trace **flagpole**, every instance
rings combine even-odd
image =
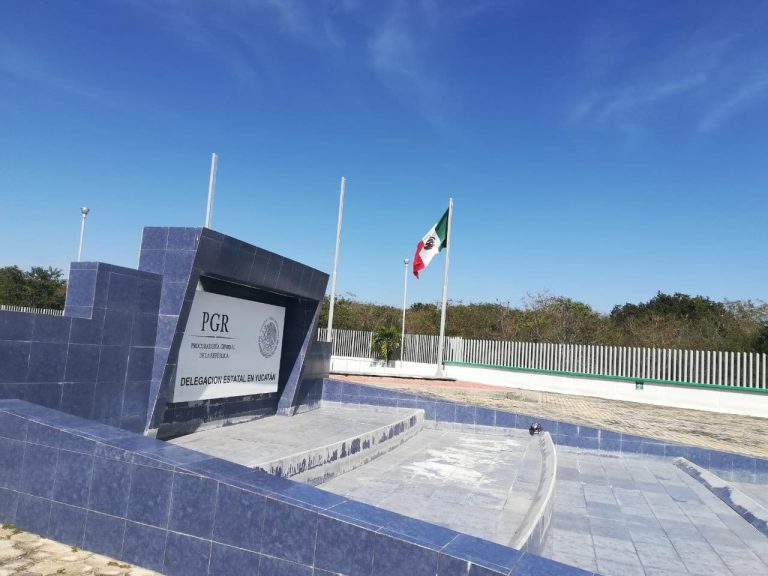
[[[444,376],[443,365],[443,345],[445,329],[445,322],[447,302],[448,270],[449,272],[449,259],[451,247],[452,218],[453,208],[452,196],[449,200],[447,233],[446,244],[447,242],[444,273],[444,279],[442,295],[442,303],[439,338],[438,345],[437,376]]]
[[[217,153],[212,153],[208,193],[206,214],[205,223],[205,227],[210,229],[211,225],[214,196],[215,183],[217,167]]]
[[[332,334],[333,318],[336,286],[337,266],[338,262],[340,241],[342,222],[344,197],[345,191],[345,179],[342,175],[341,180],[337,226],[337,230],[334,261],[331,284],[331,289],[329,307],[328,326],[327,335],[328,341],[333,341]]]
[[[402,319],[401,340],[400,345],[401,369],[402,367],[402,361],[404,349],[405,321],[406,314],[407,294],[408,269],[408,265],[410,261],[408,258],[404,258],[404,285],[403,300]]]

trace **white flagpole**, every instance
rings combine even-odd
[[[403,297],[402,320],[401,336],[400,349],[400,358],[401,356],[400,364],[402,369],[402,361],[404,349],[405,322],[406,316],[407,293],[408,271],[408,265],[410,261],[407,257],[404,260],[404,286]]]
[[[342,175],[341,180],[337,226],[337,230],[334,261],[331,284],[327,335],[328,341],[333,341],[332,335],[333,317],[335,298],[336,284],[337,268],[339,253],[341,230],[342,224],[343,208],[345,189],[345,179]]]
[[[447,302],[447,290],[448,282],[449,260],[451,244],[453,202],[452,197],[449,200],[446,252],[444,274],[444,279],[442,295],[442,303],[439,338],[438,345],[437,376],[444,376],[443,365],[443,346],[445,327],[445,322]]]
[[[215,184],[217,165],[217,153],[212,153],[211,165],[209,181],[209,185],[206,214],[205,227],[210,229],[211,225],[213,204]]]

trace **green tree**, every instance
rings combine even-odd
[[[406,313],[406,332],[413,334],[438,334],[440,322],[440,309],[439,305],[430,303],[414,303],[408,309]]]
[[[706,297],[700,296],[692,296],[680,293],[669,295],[659,292],[649,302],[636,305],[629,303],[622,306],[615,306],[610,315],[612,320],[619,322],[624,322],[631,318],[652,316],[657,315],[664,317],[696,321],[724,317],[728,312],[725,304],[713,301]]]
[[[16,266],[0,268],[0,304],[42,308],[63,309],[66,296],[66,281],[63,277],[63,273],[60,269],[54,268],[32,267],[27,273]]]
[[[25,291],[27,286],[25,272],[16,266],[10,266],[8,267],[0,268],[0,304],[23,306],[26,301]]]
[[[586,344],[736,351],[768,351],[768,304],[763,302],[741,301],[717,302],[705,297],[677,293],[670,295],[660,293],[646,302],[625,304],[614,308],[610,315],[598,313],[587,304],[562,296],[554,296],[546,293],[527,296],[521,308],[513,307],[507,302],[464,303],[449,300],[446,321],[446,335],[483,340],[506,340],[574,344]],[[397,307],[357,301],[352,293],[337,299],[334,315],[334,328],[371,331],[380,326],[400,326],[402,310]],[[436,335],[439,329],[440,307],[438,303],[417,303],[411,305],[406,314],[406,333]],[[320,327],[327,326],[328,299],[326,298],[321,314]]]
[[[753,346],[753,351],[768,354],[768,323],[765,323],[759,330],[754,339]]]
[[[379,326],[374,329],[372,337],[372,351],[380,358],[389,362],[394,359],[396,353],[400,346],[401,335],[399,329],[394,326],[390,325],[388,326]]]
[[[741,351],[753,350],[756,338],[762,324],[768,317],[765,304],[756,304],[750,301],[716,302],[708,298],[677,293],[670,295],[660,292],[646,303],[615,306],[610,315],[611,324],[616,331],[616,339],[620,345],[678,348],[703,350],[707,349]]]
[[[521,327],[520,334],[524,341],[571,344],[595,344],[603,339],[605,322],[602,316],[588,305],[562,296],[555,296],[545,293],[528,296],[521,320]]]
[[[334,312],[333,329],[342,329],[372,331],[377,325],[398,324],[402,311],[395,307],[375,304],[367,302],[361,302],[354,300],[354,294],[345,296],[337,296],[334,305]],[[318,327],[323,328],[327,327],[329,310],[329,297],[325,296],[319,318]]]

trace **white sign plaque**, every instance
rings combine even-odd
[[[277,392],[285,313],[285,308],[206,292],[198,291],[195,295],[180,349],[174,388],[173,402],[180,402]]]

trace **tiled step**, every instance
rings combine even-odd
[[[207,430],[174,439],[171,443],[254,468],[262,469],[272,474],[315,485],[360,466],[397,447],[418,433],[424,425],[424,411],[420,409],[400,409],[389,407],[348,406],[325,403],[322,408],[293,416],[272,416],[245,423]]]
[[[420,409],[400,411],[393,413],[392,421],[375,429],[353,435],[343,440],[312,448],[254,466],[272,474],[315,485],[320,484],[363,465],[380,456],[396,448],[414,436],[424,427],[424,411]]]

